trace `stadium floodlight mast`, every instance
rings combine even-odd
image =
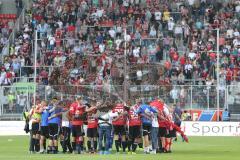
[[[37,40],[37,28],[35,31],[35,36],[34,34],[35,39],[34,44],[35,48],[34,46],[34,92],[33,99],[34,97],[33,101],[34,100],[33,104],[35,107],[36,103],[36,91],[37,83],[36,85],[37,70],[37,44],[38,46],[37,42],[38,38]]]
[[[219,53],[220,55],[219,50],[219,28],[216,29],[217,33],[217,121],[219,121],[220,112],[219,114],[220,107],[220,99],[219,95],[220,97],[219,93],[220,95],[219,91],[220,87],[219,83],[220,81],[219,77],[220,75],[219,71],[220,73],[219,58]]]
[[[220,55],[219,50],[219,28],[217,28],[217,106],[218,110],[217,115],[218,116],[217,119],[219,122],[219,115],[220,105],[219,107],[220,103],[219,92],[220,87],[219,82],[220,82],[219,77],[220,68],[219,65],[219,53]]]
[[[123,97],[124,95],[123,99],[126,104],[127,101],[127,97],[128,99],[127,94],[127,28],[125,28],[124,33],[124,93]]]
[[[216,86],[217,94],[217,121],[219,121],[220,112],[219,114],[220,108],[220,91],[219,93],[220,86],[220,82],[219,84],[220,80],[220,75],[219,71],[220,72],[219,58],[220,59],[219,55],[220,57],[219,53],[220,55],[219,48],[219,42],[220,36],[219,32],[220,32],[219,28],[215,28],[217,29],[211,29],[209,30],[216,31],[217,33],[217,38],[216,36],[217,40],[217,46],[216,50],[217,56],[217,82]]]

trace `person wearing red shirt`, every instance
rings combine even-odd
[[[89,152],[90,153],[95,153],[97,150],[97,141],[98,133],[97,135],[98,131],[98,120],[96,116],[97,108],[96,100],[95,102],[94,100],[90,106],[90,104],[86,106],[88,107],[86,108],[87,116],[87,135],[88,139],[87,144]],[[92,141],[93,143],[93,149],[92,146]]]
[[[117,103],[119,104],[116,104],[114,108],[112,110],[113,113],[118,113],[118,116],[115,118],[114,118],[112,122],[114,131],[114,137],[116,149],[117,153],[119,153],[120,142],[119,139],[119,135],[121,135],[122,144],[123,152],[125,152],[127,146],[126,139],[126,132],[125,127],[126,121],[125,110],[125,106],[123,104]]]
[[[80,154],[82,149],[83,149],[83,132],[82,128],[83,124],[83,117],[85,109],[84,107],[85,107],[82,103],[82,99],[81,97],[77,97],[76,101],[71,104],[69,113],[71,118],[72,130],[72,135],[73,139],[72,144],[73,149],[76,153]]]
[[[139,108],[140,104],[141,103],[138,103],[133,106],[131,106],[128,112],[129,130],[129,146],[131,146],[132,154],[135,154],[136,149],[138,144],[141,140],[141,120],[139,115],[135,113],[135,109],[136,110]]]
[[[58,35],[55,39],[56,47],[59,48],[61,47],[61,40],[59,36]]]
[[[42,82],[44,85],[48,85],[48,73],[45,69],[41,69],[43,70],[39,73],[41,74],[39,75],[42,80]]]
[[[167,131],[166,120],[165,115],[163,111],[164,106],[164,102],[161,100],[155,100],[155,105],[153,100],[153,103],[150,103],[151,106],[155,107],[158,111],[158,116],[159,130],[158,134],[160,138],[161,142],[159,145],[160,152],[164,152],[165,140],[167,135]]]
[[[69,25],[67,29],[68,32],[74,32],[75,30],[75,26],[71,25]]]

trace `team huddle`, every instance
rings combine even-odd
[[[49,102],[43,101],[39,102],[26,114],[27,124],[29,125],[30,135],[30,145],[29,149],[30,153],[36,153],[34,152],[54,154],[58,153],[58,144],[60,139],[63,153],[72,153],[79,154],[87,152],[89,153],[110,154],[113,142],[115,143],[116,154],[120,153],[120,149],[124,153],[135,154],[138,147],[143,149],[145,154],[167,153],[171,153],[171,148],[172,140],[176,135],[177,130],[187,142],[187,139],[183,132],[179,128],[180,124],[173,124],[173,112],[172,108],[167,106],[162,100],[155,100],[149,103],[150,104],[141,103],[141,100],[137,100],[133,106],[130,102],[124,103],[118,102],[114,102],[107,100],[104,102],[99,102],[96,100],[91,100],[87,103],[84,103],[82,97],[78,97],[73,102],[66,100],[61,100],[54,99]]]

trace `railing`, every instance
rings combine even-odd
[[[21,79],[24,78],[35,78],[33,77],[29,77],[27,76],[32,74],[27,73],[30,71],[28,70],[33,70],[34,68],[34,66],[22,66],[24,67],[20,67],[19,73],[19,77],[17,77]],[[50,75],[54,69],[55,68],[64,67],[61,65],[50,66],[46,66],[40,65],[42,66],[36,66],[37,70],[36,68],[37,72],[37,76],[40,74],[41,70],[42,69],[43,69],[47,72],[48,72],[49,77]]]
[[[128,88],[127,97],[134,105],[136,98],[141,98],[143,102],[148,102],[156,98],[160,98],[164,100],[166,104],[170,106],[175,103],[179,102],[182,108],[186,110],[191,109],[217,110],[217,90],[216,86],[192,85],[163,86],[155,85],[129,85]],[[74,99],[75,96],[82,95],[86,101],[87,100],[94,98],[104,102],[107,99],[112,99],[113,101],[117,101],[124,102],[124,86],[120,85],[114,85],[105,84],[101,85],[90,85],[72,86],[68,85],[62,86],[53,86],[37,85],[36,94],[37,100],[50,100],[54,97],[58,97],[60,99]],[[24,111],[30,109],[33,104],[33,95],[34,89],[33,90],[34,83],[17,83],[12,86],[1,86],[0,89],[1,102],[0,103],[0,115],[13,114],[20,114]],[[239,105],[240,103],[239,92],[240,94],[239,85],[233,86],[227,86],[220,90],[220,109],[222,110],[228,108],[229,105],[235,104]]]

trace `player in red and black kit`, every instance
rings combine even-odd
[[[163,111],[164,106],[164,102],[162,100],[158,99],[156,100],[155,100],[151,103],[150,104],[150,105],[155,107],[158,111],[158,116],[159,130],[158,135],[161,142],[159,144],[159,150],[160,152],[164,152],[165,140],[165,138],[167,134],[167,130],[166,126],[167,127],[165,122],[166,120],[165,115]]]
[[[89,153],[96,153],[97,151],[97,141],[98,133],[97,135],[98,131],[98,120],[96,116],[97,109],[96,102],[97,101],[93,101],[90,106],[88,103],[87,106],[86,110],[87,114],[87,124],[88,122],[87,129],[87,135],[88,139],[87,144]],[[92,144],[93,142],[93,146]]]
[[[125,106],[122,104],[119,103],[115,105],[115,106],[112,110],[113,113],[118,113],[118,116],[114,118],[112,122],[114,131],[114,137],[116,149],[117,153],[119,153],[119,149],[121,141],[120,143],[119,139],[120,134],[121,136],[123,152],[127,151],[126,150],[127,145],[126,138],[126,131],[125,127],[126,123],[126,113]]]
[[[139,105],[140,104],[136,104],[136,105],[130,107],[129,111],[128,112],[129,129],[129,139],[128,143],[130,143],[127,145],[131,146],[132,154],[136,154],[135,153],[138,143],[140,143],[141,139],[141,120],[139,115],[134,112],[138,109]]]
[[[75,102],[74,102],[71,104],[69,113],[71,118],[72,130],[72,138],[73,136],[72,144],[73,150],[79,154],[80,154],[82,149],[83,149],[83,128],[82,130],[83,122],[83,118],[85,110],[85,105],[82,104],[82,98],[80,97],[78,97]]]
[[[166,142],[167,131],[167,127],[168,127],[166,123],[166,116],[163,110],[165,104],[164,103],[162,100],[159,100],[161,104],[161,106],[157,107],[157,108],[159,112],[158,116],[159,130],[159,135],[161,142],[160,144],[159,142],[159,152],[166,152],[165,148]]]

